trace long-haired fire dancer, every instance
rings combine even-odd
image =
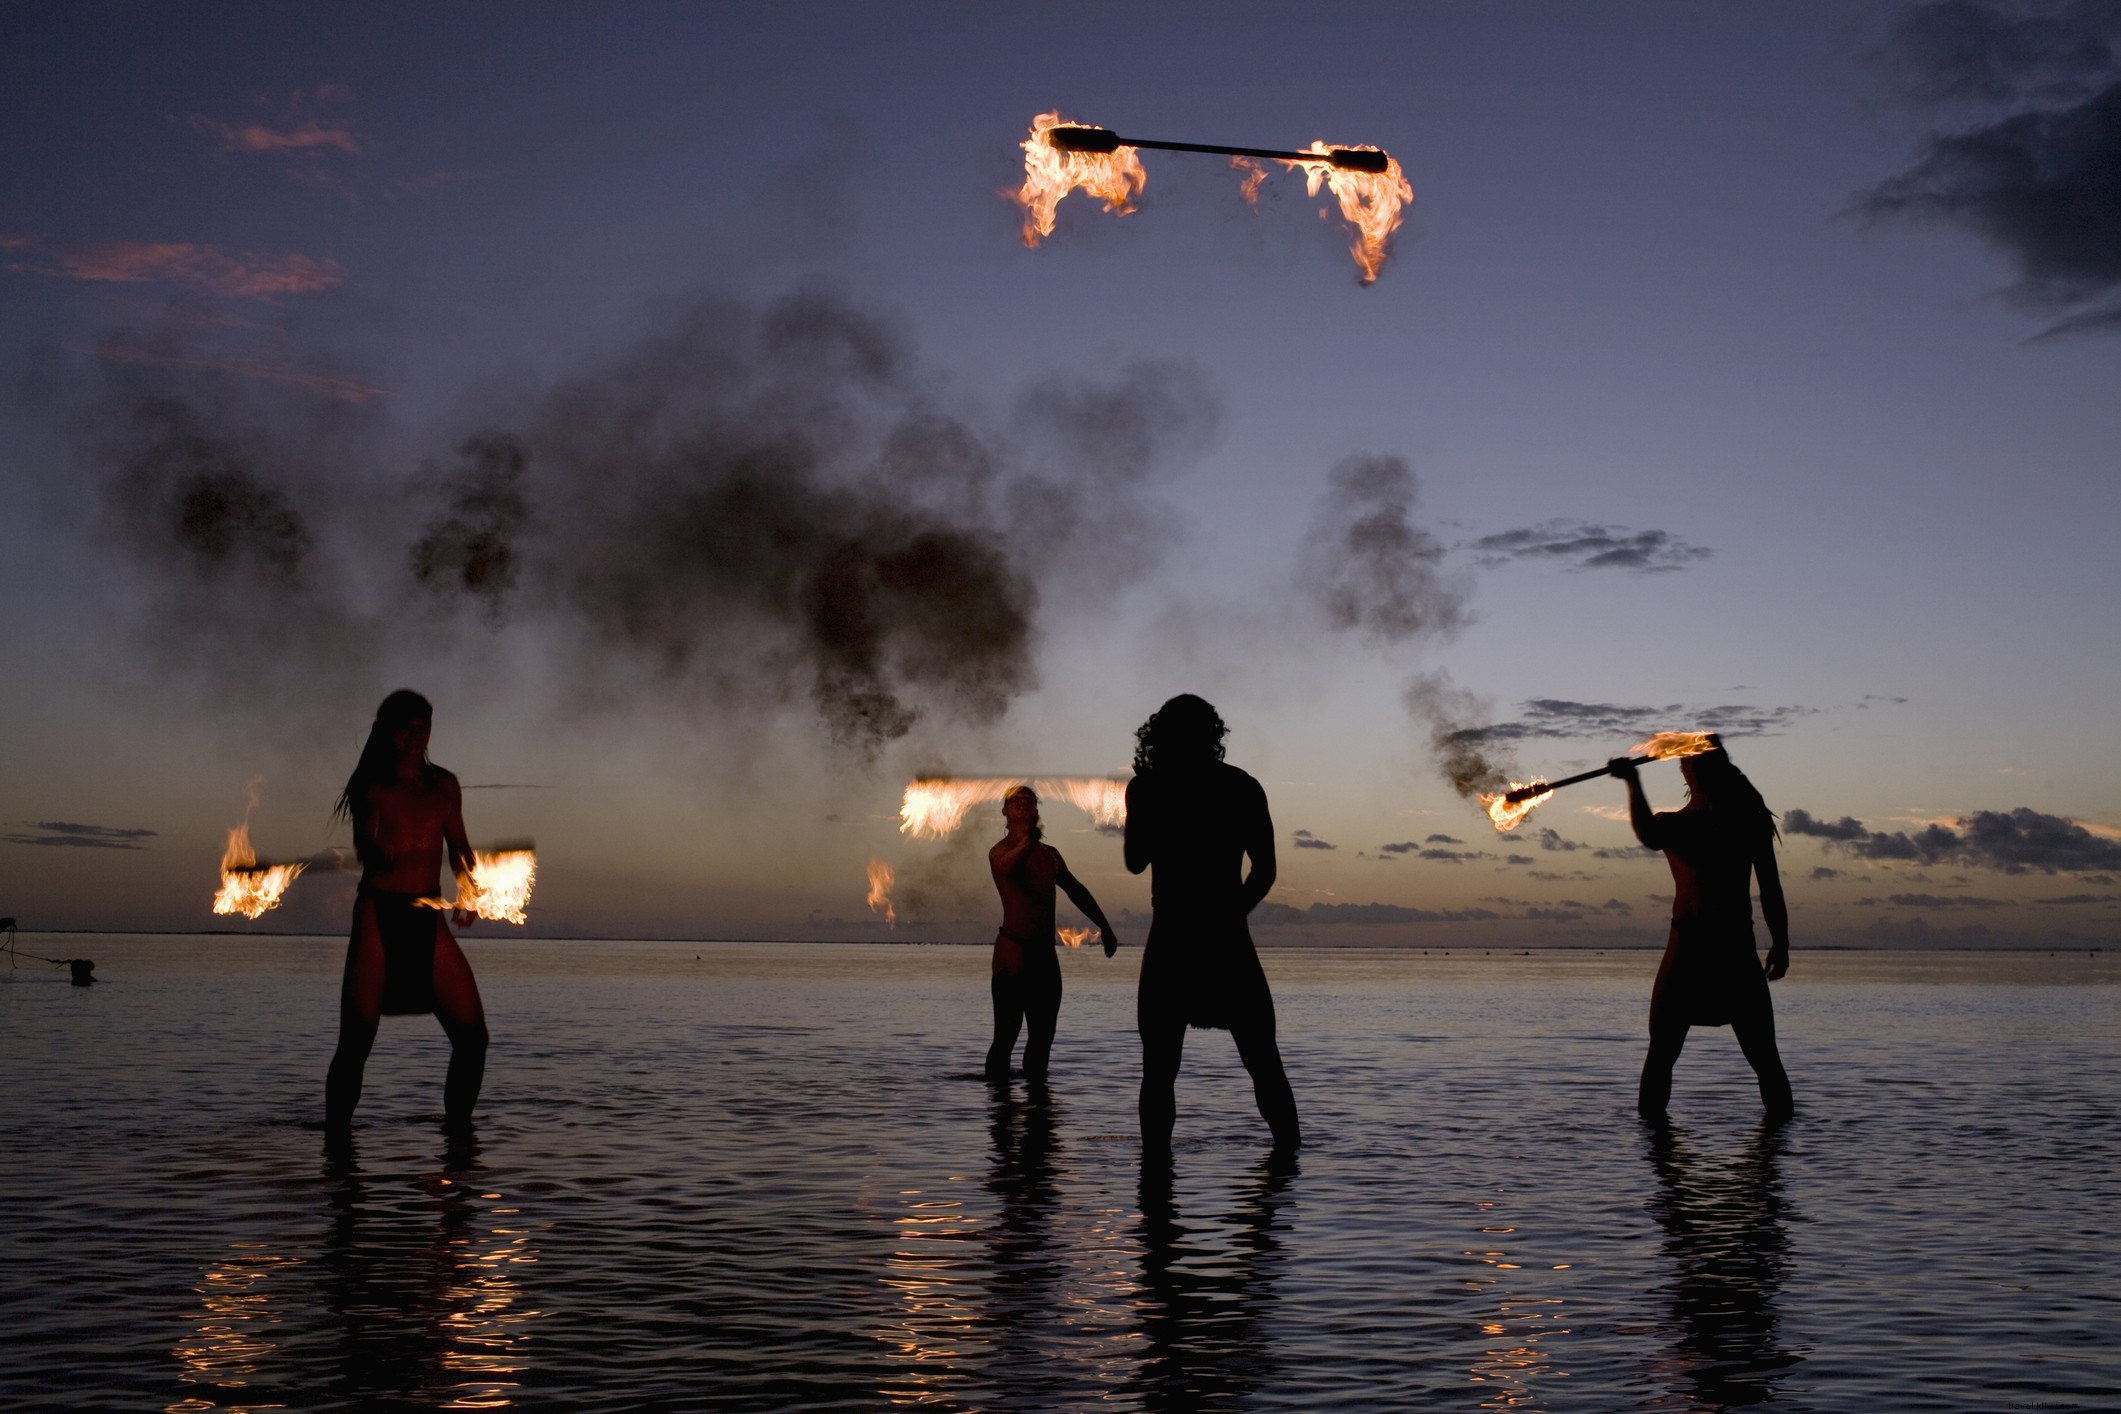
[[[1643,846],[1666,853],[1676,890],[1668,944],[1657,975],[1650,1007],[1650,1046],[1639,1082],[1638,1109],[1646,1119],[1662,1120],[1668,1103],[1673,1070],[1691,1026],[1731,1026],[1755,1075],[1770,1122],[1780,1122],[1794,1112],[1791,1086],[1778,1053],[1768,983],[1788,972],[1788,916],[1774,853],[1779,832],[1763,798],[1716,740],[1712,750],[1680,759],[1690,798],[1678,812],[1652,812],[1631,758],[1615,758],[1608,767],[1627,784],[1632,827]],[[1772,943],[1764,966],[1756,953],[1751,902],[1754,877]]]
[[[1070,872],[1057,849],[1043,843],[1036,792],[1024,784],[1007,793],[1001,805],[1007,832],[989,851],[990,868],[1005,912],[993,949],[991,988],[996,1033],[985,1062],[987,1078],[1006,1083],[1018,1031],[1028,1020],[1029,1032],[1022,1069],[1028,1082],[1039,1083],[1046,1078],[1062,995],[1062,981],[1056,949],[1056,888],[1098,927],[1107,958],[1116,952],[1118,941],[1096,899]]]
[[[468,1126],[482,1082],[488,1034],[476,981],[441,912],[421,902],[438,897],[444,850],[459,880],[468,877],[474,863],[462,818],[460,788],[454,775],[427,760],[433,712],[427,699],[407,689],[386,696],[333,814],[351,818],[356,853],[363,867],[342,984],[339,1040],[327,1079],[326,1124],[332,1131],[348,1127],[360,1097],[363,1073],[381,1015],[433,1013],[453,1044],[445,1088],[445,1120],[454,1129]],[[466,926],[474,915],[459,910],[455,922]]]
[[[1249,930],[1247,917],[1273,887],[1277,869],[1273,829],[1264,792],[1254,777],[1224,761],[1225,725],[1209,702],[1188,693],[1170,699],[1138,729],[1133,779],[1127,789],[1124,862],[1131,873],[1152,869],[1153,917],[1139,985],[1137,1015],[1144,1069],[1139,1106],[1145,1162],[1167,1160],[1175,1118],[1175,1085],[1188,1026],[1230,1030],[1254,1086],[1256,1101],[1279,1149],[1292,1150],[1300,1144],[1299,1116],[1277,1047],[1274,1003]]]

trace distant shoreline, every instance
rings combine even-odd
[[[628,937],[482,933],[471,935],[470,941],[516,941],[690,945],[856,946],[865,945],[987,948],[991,941],[984,939],[960,941],[938,938],[876,938]],[[1261,951],[1353,951],[1488,954],[1663,952],[1664,942],[1589,945],[1516,943],[1482,946],[1371,942],[1283,943],[1254,938]],[[77,936],[344,940],[344,932],[253,932],[229,929],[166,930],[77,928],[21,930],[21,936]],[[2030,943],[2021,945],[1955,946],[1938,942],[1913,945],[1881,945],[1821,944],[1795,950],[1814,953],[1901,953],[1930,952],[2011,954],[2049,952],[2100,954],[2105,948]]]

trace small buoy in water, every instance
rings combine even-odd
[[[66,962],[71,974],[71,985],[79,987],[93,986],[97,979],[93,976],[94,964],[92,960],[84,959],[71,959]]]

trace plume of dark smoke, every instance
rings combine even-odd
[[[1335,630],[1358,630],[1377,641],[1396,644],[1424,635],[1446,636],[1460,628],[1467,618],[1465,585],[1444,575],[1441,566],[1446,547],[1412,518],[1420,487],[1406,460],[1395,456],[1355,455],[1335,465],[1314,516],[1299,571],[1300,580]]]
[[[406,616],[414,605],[475,607],[493,631],[513,625],[560,649],[565,679],[587,698],[622,699],[644,688],[668,701],[769,710],[803,700],[836,740],[871,756],[927,714],[990,722],[1035,682],[1042,573],[1092,568],[1106,587],[1148,570],[1159,520],[1153,478],[1212,439],[1218,409],[1204,378],[1186,365],[1134,363],[1109,380],[1054,378],[1028,391],[1004,433],[939,406],[898,325],[836,294],[807,290],[762,307],[699,300],[618,355],[493,417],[445,462],[424,464],[414,497],[361,439],[333,438],[324,423],[356,414],[297,407],[298,390],[274,402],[179,351],[148,365],[106,359],[85,445],[97,480],[119,508],[126,558],[147,587],[157,637],[214,673],[218,657],[193,652],[201,640],[275,628],[280,661],[293,675],[329,656],[339,672],[374,679],[384,650],[448,652],[456,615]],[[237,696],[256,687],[247,664],[225,684]]]
[[[529,508],[522,484],[530,455],[519,441],[505,433],[485,432],[466,440],[457,450],[458,466],[442,477],[450,515],[416,541],[410,555],[411,576],[420,587],[439,597],[460,594],[482,602],[491,616],[498,619],[519,575],[522,560],[516,541],[528,522]],[[438,475],[433,467],[425,469],[428,479]]]
[[[1409,712],[1427,726],[1439,771],[1461,797],[1470,799],[1507,790],[1511,777],[1506,758],[1494,753],[1495,744],[1478,725],[1489,717],[1492,704],[1455,684],[1441,671],[1416,676],[1410,680],[1402,696]]]

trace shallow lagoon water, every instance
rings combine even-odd
[[[1133,952],[1064,954],[1067,998],[1049,1095],[996,1094],[976,1077],[988,1025],[984,953],[961,947],[528,942],[491,931],[467,939],[496,1036],[476,1141],[451,1147],[437,1126],[446,1045],[430,1018],[386,1019],[350,1154],[327,1154],[317,1127],[343,943],[316,938],[24,936],[29,951],[94,957],[107,984],[83,991],[29,965],[0,985],[3,1402],[8,1408],[200,1410],[378,1408],[1502,1409],[1980,1410],[2117,1407],[2115,1216],[2121,1209],[2121,961],[2105,955],[1802,953],[1774,996],[1800,1117],[1771,1135],[1729,1031],[1697,1031],[1679,1068],[1669,1136],[1651,1135],[1630,1114],[1654,953],[1267,952],[1308,1144],[1294,1167],[1274,1165],[1227,1035],[1190,1037],[1173,1178],[1144,1184],[1134,1132]]]

